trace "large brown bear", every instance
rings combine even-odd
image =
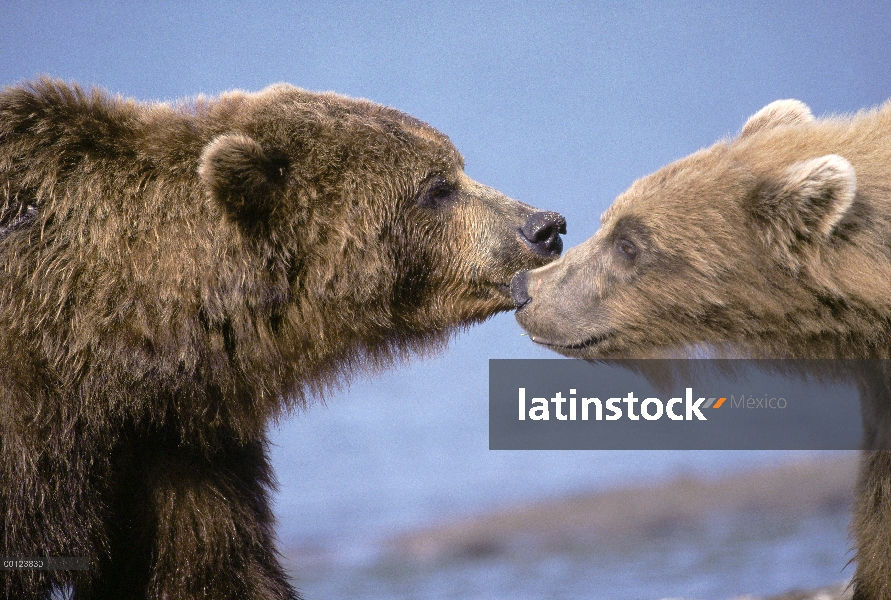
[[[738,137],[715,144],[635,182],[604,214],[600,231],[551,265],[515,276],[511,287],[518,307],[517,318],[534,340],[568,356],[588,358],[656,356],[703,344],[718,352],[753,357],[891,358],[891,104],[847,118],[814,119],[806,105],[787,99],[770,104],[748,120]],[[875,600],[891,598],[891,453],[874,451],[864,455],[854,525],[858,549],[854,598]],[[882,381],[871,382],[865,418],[867,449],[888,448],[891,387],[887,373]]]
[[[89,557],[89,571],[0,571],[0,595],[6,599],[47,598],[61,587],[78,599],[295,599],[276,555],[268,491],[274,480],[267,458],[266,428],[270,420],[353,370],[383,367],[396,357],[440,347],[454,330],[513,307],[507,286],[516,270],[541,266],[560,253],[564,219],[555,213],[538,212],[466,177],[461,156],[445,135],[403,113],[368,102],[277,85],[255,94],[238,92],[176,105],[143,104],[47,79],[0,91],[0,557]]]

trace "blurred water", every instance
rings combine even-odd
[[[795,524],[755,520],[715,523],[689,536],[663,540],[643,549],[612,545],[588,553],[504,557],[451,563],[432,568],[398,565],[342,565],[303,572],[298,564],[291,567],[297,572],[296,584],[308,600],[323,598],[414,599],[594,599],[626,600],[668,598],[727,599],[744,593],[775,594],[795,588],[809,588],[842,581],[850,576],[851,568],[842,571],[846,517],[837,515],[812,518]]]
[[[568,555],[537,555],[498,557],[431,567],[380,562],[381,543],[395,533],[513,503],[574,492],[642,482],[657,482],[681,474],[709,476],[803,456],[807,453],[753,452],[648,452],[488,451],[486,340],[520,335],[512,320],[498,318],[459,337],[446,354],[354,382],[352,386],[278,425],[272,432],[272,456],[281,486],[275,498],[282,548],[294,563],[290,565],[307,600],[347,598],[728,598],[741,593],[768,593],[840,581],[850,576],[846,515],[834,512],[794,522],[763,519],[754,514],[742,521],[711,521],[684,536],[667,538],[652,547],[620,547],[613,543],[599,551]],[[554,357],[528,346],[518,346],[525,357]]]

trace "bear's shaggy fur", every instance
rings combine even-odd
[[[141,103],[45,79],[0,91],[0,557],[82,556],[91,559],[89,571],[11,571],[0,573],[0,598],[48,598],[54,588],[70,588],[76,598],[145,598],[282,599],[295,597],[276,556],[268,492],[273,480],[267,456],[266,428],[269,420],[356,369],[376,369],[405,354],[439,348],[454,330],[513,307],[506,287],[515,271],[542,265],[559,253],[563,219],[512,200],[464,176],[462,158],[445,135],[403,113],[368,102],[277,85],[255,94],[239,92],[172,105]]]
[[[772,103],[750,118],[738,137],[715,144],[635,182],[604,214],[600,231],[551,265],[515,277],[511,287],[518,307],[517,318],[533,339],[569,356],[588,358],[658,356],[703,344],[718,355],[791,358],[891,358],[891,104],[852,116],[815,120],[807,106],[793,99]],[[856,599],[891,599],[891,453],[875,450],[864,455],[854,526],[857,546]],[[864,386],[867,451],[888,448],[890,384],[887,375]]]

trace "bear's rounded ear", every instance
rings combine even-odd
[[[774,101],[764,107],[747,120],[742,129],[739,137],[745,137],[757,132],[783,125],[801,124],[811,122],[814,118],[808,106],[802,102],[792,99]]]
[[[274,210],[287,179],[288,162],[284,155],[273,151],[265,150],[254,139],[242,134],[225,134],[216,138],[205,147],[201,155],[198,172],[210,197],[217,202],[231,218],[242,225],[261,224]]]
[[[764,225],[763,231],[767,242],[780,252],[789,266],[794,267],[797,263],[795,257],[798,248],[810,243],[818,243],[830,238],[839,223],[849,211],[855,199],[857,186],[855,170],[848,160],[838,155],[830,154],[794,164],[783,171],[779,177],[761,184],[754,197],[753,211],[757,221]]]

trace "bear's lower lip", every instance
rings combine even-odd
[[[531,298],[521,304],[517,306],[515,306],[515,312],[518,313],[522,312],[531,301]]]
[[[534,336],[530,336],[531,340],[536,343],[542,345],[558,350],[584,350],[599,345],[613,336],[612,332],[607,332],[602,334],[588,338],[581,342],[570,344],[564,344],[546,341],[540,338]]]

